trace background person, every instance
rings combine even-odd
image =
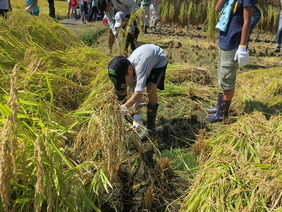
[[[26,11],[30,13],[32,15],[37,16],[39,15],[39,11],[40,9],[38,5],[38,0],[26,0]]]
[[[152,0],[152,2],[150,6],[151,15],[150,22],[150,29],[154,31],[155,30],[156,30],[157,23],[159,18],[158,9],[158,0]]]
[[[259,21],[261,17],[261,12],[257,6],[258,0],[256,2],[255,8],[254,6],[253,14],[251,22],[250,30],[248,40],[247,45],[247,47],[250,40],[250,37],[253,31],[253,30]]]
[[[119,28],[120,27],[122,28],[124,32],[128,29],[126,29],[127,25],[129,27],[127,37],[126,38],[126,49],[127,51],[129,44],[131,47],[132,51],[134,51],[138,46],[138,44],[137,40],[139,33],[139,29],[132,24],[129,26],[128,25],[129,18],[126,17],[126,14],[120,11],[115,14],[115,28]]]
[[[12,10],[10,2],[10,0],[0,0],[0,15],[6,18],[7,18],[7,12],[11,11]]]
[[[49,16],[55,19],[55,11],[54,0],[48,0],[49,12]]]
[[[143,9],[142,18],[142,22],[141,24],[144,28],[144,32],[147,33],[148,33],[147,30],[149,26],[150,10],[150,8],[151,0],[142,0],[140,1],[141,5],[141,9]]]
[[[125,13],[127,18],[130,18],[130,15],[136,11],[138,7],[135,1],[133,0],[98,0],[98,9],[102,12],[104,12],[105,16],[110,27],[108,35],[108,53],[112,53],[112,48],[115,41],[119,46],[120,44],[120,38],[119,40],[117,29],[114,27],[115,23],[115,14],[119,11],[121,11]]]
[[[87,19],[88,22],[92,22],[97,21],[98,15],[97,0],[91,0],[90,7],[90,13]]]
[[[280,0],[280,11],[279,15],[278,24],[276,36],[276,48],[275,52],[280,52],[280,48],[282,35],[282,9],[281,11],[282,7],[282,0]]]
[[[77,0],[70,0],[70,9],[71,13],[70,17],[75,20],[77,19]]]
[[[89,10],[88,5],[89,7],[90,0],[82,0],[81,4],[82,4],[83,9],[82,13],[81,22],[84,24],[86,24],[88,12]]]

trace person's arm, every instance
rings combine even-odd
[[[115,27],[114,28],[115,23],[114,18],[114,11],[112,10],[108,11],[110,12],[105,12],[105,15],[108,21],[108,23],[112,32],[116,38],[118,37],[118,33]]]
[[[221,12],[222,9],[225,2],[225,0],[218,0],[218,1],[215,8],[216,12]]]
[[[34,0],[33,4],[31,5],[31,9],[32,8],[38,4],[38,0]]]
[[[143,92],[134,92],[134,94],[130,97],[125,104],[127,108],[131,107],[132,106],[139,100],[143,97],[144,93],[143,95]]]
[[[248,6],[243,8],[243,18],[244,22],[242,27],[241,38],[240,43],[235,55],[234,59],[235,61],[238,60],[238,65],[242,67],[250,63],[249,54],[247,50],[247,45],[246,45],[248,40],[250,27],[251,23],[252,16],[253,12],[253,8],[252,6]]]
[[[249,6],[244,8],[243,13],[244,25],[243,23],[241,38],[240,45],[246,45],[248,39],[250,26],[251,24],[252,17],[253,11],[253,7]]]
[[[31,9],[38,4],[38,0],[34,0],[32,4],[27,6],[30,8]]]

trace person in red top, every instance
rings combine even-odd
[[[75,20],[76,20],[77,12],[76,13],[77,9],[76,11],[77,4],[77,0],[70,0],[71,15],[70,16]]]

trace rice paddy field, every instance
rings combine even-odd
[[[116,55],[125,54],[125,50],[114,45],[113,54],[107,53],[107,38],[108,26],[100,22],[82,24],[78,21],[66,19],[67,2],[55,1],[57,20],[50,19],[47,2],[38,2],[41,10],[38,17],[31,16],[24,11],[24,2],[16,0],[12,4],[13,9],[8,15],[8,19],[0,18],[0,127],[1,131],[0,148],[0,211],[34,211],[129,212],[133,211],[172,212],[259,212],[282,211],[282,113],[282,53],[274,53],[279,1],[260,1],[259,5],[263,15],[252,36],[249,48],[251,64],[238,70],[236,90],[230,109],[230,118],[222,123],[211,124],[205,121],[205,108],[214,106],[219,89],[217,83],[217,33],[214,27],[218,17],[211,8],[215,5],[215,1],[160,1],[160,11],[161,19],[156,31],[138,35],[139,44],[155,43],[165,50],[169,58],[164,91],[158,91],[160,105],[156,125],[162,129],[151,139],[142,142],[134,129],[121,115],[119,110],[120,102],[114,99],[113,87],[107,76],[107,63]],[[146,123],[146,115],[144,107],[141,115]],[[138,20],[140,11],[135,14]],[[144,102],[148,101],[145,94]]]

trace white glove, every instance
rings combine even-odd
[[[30,11],[32,10],[30,6],[27,6],[25,10],[28,12],[32,12]]]
[[[134,118],[133,122],[133,126],[136,130],[141,132],[142,130],[143,128],[144,130],[144,125],[142,120],[141,119],[140,115],[134,115],[133,118]]]
[[[124,116],[128,114],[129,111],[128,110],[126,106],[126,104],[125,106],[124,104],[120,106],[120,109],[123,116],[124,114]]]
[[[239,47],[235,55],[234,59],[235,61],[238,60],[238,65],[242,67],[250,63],[249,54],[246,48],[246,46],[240,45],[239,46]]]
[[[118,38],[116,38],[116,43],[119,47],[120,45],[120,39]]]

